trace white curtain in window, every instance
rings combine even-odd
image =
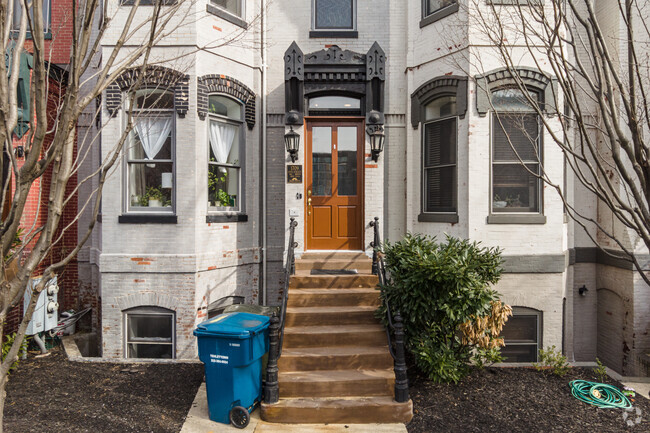
[[[172,125],[172,118],[153,118],[143,117],[136,119],[135,128],[141,142],[146,155],[146,159],[154,159],[163,146],[169,135]]]
[[[238,129],[238,126],[217,122],[210,122],[210,126],[209,130],[210,136],[210,146],[218,163],[226,163],[234,142],[234,139]],[[221,168],[223,172],[226,169]]]

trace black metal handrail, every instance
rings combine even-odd
[[[382,294],[381,298],[386,307],[387,320],[388,324],[386,330],[389,350],[394,360],[395,382],[395,401],[400,402],[407,402],[409,398],[407,371],[405,359],[403,320],[398,310],[393,317],[388,299],[383,294],[383,288],[386,282],[386,272],[381,249],[381,241],[379,233],[379,218],[375,217],[370,223],[374,230],[374,239],[371,243],[373,251],[372,273],[378,276],[380,290],[382,290]],[[394,340],[391,335],[391,330],[394,335]]]
[[[289,292],[289,285],[291,275],[295,274],[295,249],[298,245],[295,241],[295,228],[298,224],[295,218],[290,218],[289,231],[289,238],[284,275],[283,298],[279,317],[275,314],[272,315],[269,331],[269,355],[268,359],[266,383],[264,389],[264,400],[268,403],[277,403],[279,399],[278,366],[277,364],[281,355],[283,342],[284,328]]]

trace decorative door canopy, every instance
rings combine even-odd
[[[305,98],[329,95],[348,96],[363,99],[360,110],[361,114],[366,116],[366,124],[371,125],[380,125],[384,123],[384,90],[386,58],[383,50],[376,41],[365,55],[348,50],[344,50],[335,45],[325,49],[304,55],[298,44],[294,41],[285,53],[285,125],[302,125],[305,112]]]

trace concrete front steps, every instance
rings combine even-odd
[[[278,364],[280,401],[274,404],[263,403],[261,409],[262,420],[275,423],[407,423],[412,417],[412,402],[398,403],[394,401],[394,382],[393,360],[388,350],[386,332],[373,315],[379,303],[379,294],[376,289],[377,277],[371,274],[371,260],[363,253],[306,253],[296,263],[296,275],[291,277],[282,351]],[[357,270],[359,274],[311,275],[311,269],[341,270]]]

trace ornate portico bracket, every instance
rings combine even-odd
[[[362,100],[360,114],[366,116],[366,125],[384,125],[384,87],[386,76],[386,54],[376,41],[366,54],[357,53],[334,45],[322,50],[304,55],[298,44],[294,41],[287,50],[284,57],[285,67],[285,125],[303,125],[305,113],[305,98],[330,94],[355,97]]]

